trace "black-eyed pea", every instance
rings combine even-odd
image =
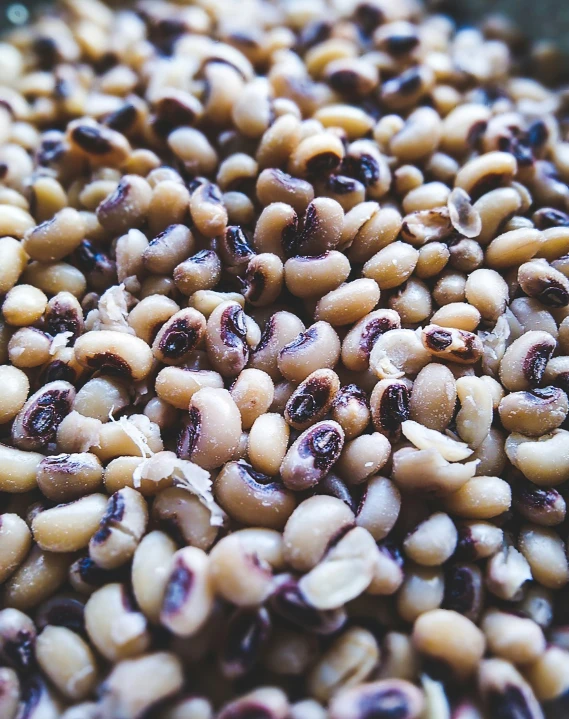
[[[359,627],[352,627],[339,636],[313,668],[308,678],[308,687],[310,694],[323,702],[330,700],[338,691],[357,685],[366,679],[378,663],[380,655],[376,640],[370,632]]]
[[[407,70],[383,84],[381,92],[381,100],[389,110],[399,111],[412,107],[433,88],[435,80],[434,72],[426,65],[418,65]]]
[[[388,206],[380,208],[375,203],[367,202],[355,207],[345,218],[341,242],[342,248],[348,247],[347,255],[352,263],[364,263],[371,259],[375,254],[395,240],[402,226],[402,218],[400,212],[395,208]]]
[[[178,127],[171,132],[168,136],[168,145],[173,152],[184,164],[188,171],[196,175],[211,175],[216,169],[218,162],[218,157],[216,152],[204,134],[200,131],[191,127]]]
[[[440,566],[454,553],[458,539],[458,534],[454,523],[447,514],[438,511],[422,522],[407,535],[403,543],[404,552],[412,561],[424,566]]]
[[[517,173],[517,162],[513,155],[503,152],[488,152],[467,162],[458,172],[455,181],[455,186],[465,190],[473,199],[478,199],[485,193],[508,182]]]
[[[22,247],[32,259],[44,262],[57,261],[62,259],[78,247],[85,236],[86,227],[82,218],[76,210],[71,208],[65,208],[56,213],[54,217],[44,222],[26,233],[22,242]]]
[[[29,551],[31,546],[31,533],[25,521],[16,514],[10,513],[0,514],[0,583],[4,583],[13,572],[21,565]]]
[[[393,528],[398,518],[401,506],[401,495],[395,484],[390,479],[378,475],[369,478],[365,486],[356,514],[356,524],[367,529],[376,541],[380,541],[386,537]]]
[[[20,240],[23,238],[26,233],[36,226],[36,223],[28,211],[17,206],[8,204],[0,204],[0,236],[10,236]]]
[[[182,367],[166,367],[159,372],[156,379],[155,387],[158,397],[178,409],[186,410],[192,397],[196,392],[204,387],[211,387],[223,390],[223,378],[216,372],[209,370],[195,370]]]
[[[507,395],[501,400],[499,407],[500,418],[503,426],[507,431],[520,433],[529,436],[542,436],[556,429],[565,421],[569,407],[567,397],[564,391],[556,387],[546,387],[540,389],[536,388],[531,392],[514,392]]]
[[[413,629],[413,642],[418,651],[428,657],[444,662],[458,677],[463,678],[470,676],[475,672],[483,656],[486,644],[484,635],[471,620],[452,610],[437,609],[423,614],[416,620]]]
[[[315,319],[329,322],[334,326],[349,324],[356,322],[373,310],[379,301],[380,291],[377,283],[373,280],[363,278],[342,285],[336,289],[321,297],[316,306],[315,313]]]
[[[442,570],[437,567],[421,567],[417,565],[409,565],[405,571],[405,577],[396,598],[397,612],[405,622],[414,622],[420,615],[436,610],[442,604],[444,593],[444,576]]]
[[[534,580],[547,588],[558,589],[566,585],[569,581],[569,566],[567,558],[565,543],[554,529],[542,526],[525,524],[521,527],[517,544],[519,550],[528,562]]]
[[[329,411],[340,388],[340,380],[333,370],[323,369],[311,373],[293,392],[287,402],[284,411],[285,418],[289,425],[299,430],[303,430],[323,418]]]
[[[443,183],[439,182],[430,182],[418,186],[408,192],[402,200],[402,206],[403,210],[407,216],[417,213],[428,212],[432,210],[437,211],[446,206],[449,199],[450,191],[448,187]],[[448,216],[450,222],[450,216],[447,210],[444,214],[445,220]]]
[[[304,216],[301,230],[296,238],[292,238],[292,246],[288,248],[287,255],[319,255],[330,250],[334,250],[339,245],[343,224],[344,212],[341,206],[336,200],[326,197],[320,197],[311,201],[307,207]]]
[[[0,402],[0,423],[5,423],[13,419],[22,408],[27,399],[30,385],[27,375],[21,370],[9,365],[0,365],[0,384],[3,388],[3,392]]]
[[[473,449],[479,448],[488,435],[493,421],[493,405],[492,396],[488,387],[480,378],[473,376],[464,376],[456,380],[456,389],[458,400],[461,408],[456,416],[456,424],[458,433],[461,439]]]
[[[139,655],[145,651],[149,645],[150,639],[146,618],[135,606],[125,585],[110,582],[94,592],[86,603],[84,615],[86,632],[91,642],[100,654],[109,661],[116,662],[122,659]]]
[[[296,505],[296,500],[292,492],[286,489],[278,479],[259,473],[247,462],[241,460],[227,463],[216,478],[214,488],[215,497],[223,508],[233,519],[246,525],[253,525],[275,529],[282,530]]]
[[[569,653],[562,648],[549,645],[536,661],[524,668],[524,674],[538,699],[555,712],[558,708],[563,711],[564,698],[568,689],[566,674],[569,663]]]
[[[213,368],[225,376],[236,376],[245,366],[249,357],[249,348],[247,340],[247,330],[246,317],[240,305],[232,300],[220,304],[212,311],[207,320],[206,338],[206,344],[208,355]]]
[[[103,469],[99,460],[95,455],[88,453],[78,453],[76,454],[61,454],[43,458],[37,468],[37,480],[38,486],[43,494],[54,502],[68,502],[90,494],[100,488],[102,483]]]
[[[103,697],[98,707],[105,714],[118,713],[123,716],[133,719],[142,715],[163,700],[167,700],[179,692],[183,684],[183,673],[181,663],[177,656],[169,652],[154,652],[130,659],[119,661],[108,676],[103,687]],[[131,690],[133,686],[140,687],[135,691]]]
[[[531,481],[539,486],[555,486],[565,481],[569,476],[569,455],[565,446],[569,433],[562,429],[557,429],[552,432],[538,438],[528,437],[524,435],[513,433],[507,439],[505,449],[509,460]]]
[[[363,432],[369,423],[370,419],[370,412],[366,393],[358,386],[354,384],[351,384],[341,387],[337,394],[332,408],[331,415],[332,419],[340,424],[344,431],[346,440],[352,440]]]
[[[372,475],[380,471],[388,461],[391,450],[389,440],[382,434],[376,432],[372,434],[363,434],[348,442],[346,444],[335,466],[335,471],[350,485],[363,483]]]
[[[450,255],[449,266],[457,270],[468,274],[481,266],[484,261],[484,253],[478,242],[473,239],[464,238],[454,241],[449,241],[449,249]]]
[[[421,330],[421,340],[424,348],[435,357],[461,364],[471,364],[476,362],[482,357],[483,345],[478,336],[473,333],[453,328],[443,328],[435,324],[431,324]]]
[[[295,491],[301,491],[314,486],[320,482],[339,458],[344,444],[344,432],[340,425],[332,420],[317,423],[305,430],[289,449],[283,460],[280,470],[281,477],[286,487]]]
[[[138,337],[119,332],[108,330],[87,332],[78,339],[74,346],[76,359],[82,366],[92,369],[101,370],[137,381],[145,378],[151,370],[153,360],[152,353],[148,344]]]
[[[59,292],[65,291],[69,292],[78,298],[82,298],[85,293],[87,284],[85,276],[79,269],[74,266],[64,262],[45,263],[35,262],[31,262],[24,272],[23,279],[37,287],[46,293],[55,295]]]
[[[272,570],[270,562],[259,554],[253,545],[240,536],[241,532],[235,532],[219,541],[215,546],[209,556],[209,575],[214,588],[223,598],[239,606],[253,606],[263,603],[270,593],[273,581]]]
[[[481,627],[486,637],[488,648],[492,654],[516,664],[526,664],[534,662],[542,655],[546,648],[546,642],[541,628],[536,622],[529,618],[519,616],[495,609],[487,612],[482,619]]]
[[[438,147],[442,133],[442,125],[441,120],[437,112],[431,108],[423,107],[410,114],[406,121],[404,128],[392,137],[389,144],[389,151],[401,162],[411,162],[420,160],[432,154]]]
[[[335,366],[340,356],[340,341],[334,329],[328,322],[318,321],[305,331],[301,331],[294,339],[280,348],[277,363],[281,374],[287,379],[298,382],[302,381],[308,377],[312,372],[322,368],[331,368]]]
[[[319,563],[299,580],[298,587],[308,603],[317,609],[323,611],[341,608],[345,603],[357,597],[367,589],[374,576],[375,566],[374,557],[378,550],[371,534],[362,527],[356,526],[350,530],[328,549]]]
[[[91,558],[101,567],[105,569],[113,569],[122,565],[131,559],[145,531],[148,520],[148,511],[145,499],[139,492],[127,486],[113,494],[108,500],[107,505],[96,532],[91,537],[89,543],[89,553]]]
[[[18,448],[29,450],[41,448],[55,439],[56,433],[61,422],[70,411],[75,397],[75,388],[70,383],[63,381],[55,381],[43,386],[27,400],[14,420],[12,427],[12,439]]]
[[[23,284],[16,286],[9,290],[4,299],[2,306],[2,311],[5,321],[9,324],[16,327],[20,327],[33,324],[39,320],[43,315],[47,305],[47,297],[40,289],[31,285]]]
[[[260,140],[255,156],[260,168],[280,167],[286,164],[291,154],[300,142],[301,136],[301,127],[300,118],[288,113],[277,118],[273,124],[267,129]]]
[[[422,691],[409,681],[393,678],[361,684],[357,686],[340,690],[332,699],[329,709],[329,716],[333,719],[341,719],[345,717],[359,716],[363,719],[369,719],[376,713],[379,717],[383,714],[387,715],[394,707],[401,717],[407,719],[419,719],[425,707],[425,699]]]
[[[404,197],[413,190],[424,184],[424,176],[421,170],[413,165],[407,164],[409,165],[401,165],[394,173],[394,190],[398,196]]]
[[[117,239],[115,247],[115,252],[118,280],[126,285],[131,286],[133,277],[138,279],[142,278],[145,272],[143,262],[144,253],[149,246],[149,242],[145,235],[138,229],[129,229],[126,233],[122,235]]]
[[[190,402],[188,421],[182,429],[178,440],[177,453],[182,459],[190,459],[206,469],[212,469],[220,466],[232,458],[240,442],[242,427],[239,409],[227,390],[210,387],[204,387],[193,395]]]
[[[0,239],[0,291],[4,294],[11,290],[16,284],[26,267],[28,260],[27,254],[21,242],[11,237],[7,236]]]
[[[322,132],[302,139],[291,152],[288,162],[288,167],[291,174],[302,177],[325,174],[331,172],[339,166],[344,156],[344,147],[340,139],[330,132]]]
[[[284,265],[277,255],[270,253],[263,253],[253,257],[249,260],[243,281],[243,294],[247,302],[255,307],[262,307],[270,305],[277,299],[281,292],[284,280]]]
[[[33,490],[37,486],[36,477],[37,467],[44,458],[41,454],[34,452],[24,451],[0,443],[0,489],[4,492],[19,494]]]
[[[221,272],[221,264],[218,256],[213,250],[202,250],[179,264],[174,268],[173,275],[176,286],[183,294],[189,297],[196,291],[213,289],[219,281]]]
[[[450,303],[441,307],[432,315],[431,320],[432,324],[436,324],[443,327],[451,327],[471,332],[475,331],[480,323],[481,319],[481,314],[474,305],[466,303],[459,302],[457,303]]]
[[[539,250],[543,237],[540,231],[532,228],[522,228],[508,231],[495,238],[488,246],[485,253],[485,263],[493,269],[500,270],[507,269],[528,261],[534,257]]]
[[[408,375],[416,375],[431,359],[429,352],[424,348],[419,335],[415,331],[407,329],[392,329],[380,335],[376,340],[372,347],[369,358],[369,368],[381,379],[398,379]]]
[[[389,297],[388,303],[390,308],[398,313],[403,324],[408,325],[412,325],[420,323],[429,317],[432,311],[432,304],[430,291],[426,284],[420,280],[410,277],[405,284],[398,288],[396,292]]]
[[[418,251],[406,243],[398,241],[390,244],[380,250],[366,262],[362,271],[364,277],[372,279],[377,283],[382,290],[395,288],[404,283],[411,275],[416,267],[419,256]]]
[[[122,455],[145,456],[154,452],[160,452],[163,448],[163,443],[160,434],[160,428],[154,424],[143,414],[135,414],[128,417],[122,417],[119,421],[99,424],[98,435],[90,439],[90,449],[103,463]],[[63,448],[62,433],[58,431],[58,442]],[[73,426],[70,420],[65,419],[70,423],[66,430],[71,431]],[[91,418],[94,424],[99,421]],[[93,424],[94,431],[97,425]]]
[[[445,118],[443,122],[442,148],[454,156],[460,157],[464,155],[472,144],[485,130],[491,115],[489,108],[483,105],[467,102],[453,109]]]
[[[24,369],[38,367],[47,363],[52,359],[51,350],[53,340],[45,332],[33,327],[21,327],[12,335],[8,344],[8,357],[12,364],[16,367]]]
[[[21,689],[17,673],[12,669],[8,667],[2,667],[0,670],[0,686],[1,690],[0,699],[0,708],[2,715],[9,719],[16,719],[17,713],[20,705]]]
[[[314,198],[314,187],[306,180],[292,176],[275,167],[262,170],[257,180],[256,189],[257,197],[263,206],[267,207],[272,204],[285,204],[298,213],[303,213]]]
[[[528,331],[512,343],[507,349],[500,363],[500,379],[503,385],[511,391],[527,390],[537,386],[541,383],[546,366],[556,346],[555,340],[548,332],[538,331]]]
[[[153,531],[144,537],[137,548],[133,558],[132,571],[132,580],[133,592],[138,605],[149,620],[154,623],[158,623],[160,619],[160,613],[167,583],[170,565],[177,548],[175,543],[165,534],[159,531]]]
[[[482,661],[478,670],[478,684],[484,705],[494,712],[510,711],[512,703],[512,694],[516,697],[516,705],[529,717],[542,717],[543,713],[539,703],[530,685],[511,663],[503,659],[493,658]]]
[[[435,284],[432,291],[433,298],[440,307],[450,303],[465,301],[465,293],[466,277],[463,273],[455,272],[451,270],[445,270]]]
[[[330,104],[318,109],[313,117],[322,123],[325,128],[340,128],[344,130],[348,139],[353,140],[366,136],[374,126],[374,119],[366,112],[360,108],[346,104]]]
[[[109,421],[109,416],[122,410],[130,404],[130,397],[126,385],[120,380],[109,377],[97,377],[86,382],[76,395],[73,404],[73,409],[86,417],[95,418],[104,423]]]
[[[508,286],[504,279],[496,271],[489,269],[477,269],[468,275],[465,285],[465,294],[467,301],[477,309],[484,320],[491,322],[495,322],[504,311],[509,298],[509,291]]]
[[[193,308],[186,308],[175,313],[164,323],[157,333],[152,346],[152,352],[155,358],[165,364],[170,364],[174,365],[181,364],[189,360],[194,350],[202,344],[206,334],[206,319],[199,311]]]
[[[522,290],[529,296],[539,300],[543,305],[554,307],[563,307],[569,304],[569,280],[560,272],[549,265],[545,260],[534,260],[523,264],[518,269],[518,281]]]
[[[68,141],[74,150],[88,159],[91,164],[106,167],[118,167],[126,160],[131,150],[129,143],[122,134],[92,120],[77,120],[69,124],[66,132]]]
[[[191,232],[184,224],[170,224],[153,238],[145,249],[142,256],[143,265],[149,273],[170,275],[176,266],[188,257],[194,249],[195,241]]]
[[[148,222],[150,232],[155,235],[164,231],[172,224],[183,223],[187,218],[189,202],[189,191],[184,185],[174,180],[165,180],[160,182],[154,187],[151,201],[148,212]],[[181,249],[179,244],[177,249]]]
[[[434,447],[427,449],[420,450],[410,447],[404,447],[394,452],[392,456],[393,468],[391,477],[402,490],[413,490],[423,492],[430,492],[436,495],[445,497],[448,495],[452,497],[475,476],[477,461],[470,461],[465,464],[448,462]]]
[[[299,571],[308,571],[317,565],[324,555],[333,537],[355,524],[354,512],[342,501],[334,497],[323,495],[316,495],[300,503],[288,520],[283,533],[284,547],[284,557],[288,565]]]
[[[146,180],[136,175],[124,175],[120,181],[115,191],[102,201],[96,212],[98,220],[104,229],[116,236],[133,228],[142,226],[147,217],[152,198],[152,189]]]
[[[3,599],[5,607],[12,607],[22,611],[26,611],[38,605],[51,596],[65,583],[69,567],[73,559],[73,554],[45,552],[35,545],[13,575],[5,582]]]
[[[508,483],[498,477],[480,476],[470,479],[454,493],[444,498],[444,506],[451,515],[468,519],[488,519],[498,516],[510,508],[512,497],[511,489]]]
[[[127,320],[128,324],[135,332],[138,337],[144,340],[147,344],[151,344],[155,338],[158,331],[172,316],[180,310],[179,305],[170,298],[160,294],[147,296],[143,299],[129,312]]]
[[[350,262],[343,253],[333,250],[316,257],[306,256],[298,256],[288,259],[284,266],[284,279],[288,290],[296,296],[301,298],[316,297],[320,298],[330,292],[339,288],[348,277],[350,270]]]
[[[158,491],[152,506],[152,517],[165,531],[169,532],[179,543],[197,547],[205,551],[211,547],[217,536],[219,529],[218,525],[211,524],[212,513],[199,498],[182,487],[170,486],[163,482],[161,487]]]
[[[107,496],[102,494],[92,494],[76,500],[68,504],[59,505],[50,509],[46,509],[35,516],[31,526],[35,541],[42,550],[54,552],[73,552],[85,548],[98,527],[107,507]]]
[[[252,425],[249,433],[247,451],[250,462],[256,470],[270,476],[277,475],[287,450],[289,435],[289,426],[280,414],[272,413],[267,413],[259,416]]]
[[[274,391],[273,381],[267,373],[253,368],[249,368],[242,371],[231,387],[230,392],[241,414],[242,425],[244,429],[250,429],[257,418],[268,410],[273,401]]]
[[[90,647],[78,634],[63,626],[47,626],[39,635],[36,642],[36,655],[39,666],[45,674],[62,694],[68,699],[75,701],[84,699],[91,694],[97,680],[97,671],[96,660]]]

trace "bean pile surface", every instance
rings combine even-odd
[[[481,29],[463,28],[410,0],[196,0],[186,3],[142,0],[122,9],[94,0],[63,0],[31,25],[14,31],[0,43],[0,712],[1,719],[562,719],[569,716],[569,522],[569,90],[555,88],[562,63],[553,46],[530,45],[503,19],[489,18]]]

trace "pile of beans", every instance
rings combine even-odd
[[[96,0],[64,0],[30,26],[14,30],[0,45],[0,712],[1,719],[560,719],[569,716],[569,582],[567,506],[569,483],[569,91],[554,88],[562,62],[546,42],[530,46],[504,19],[489,18],[481,30],[461,27],[411,0],[140,0],[121,10]]]

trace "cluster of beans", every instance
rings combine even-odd
[[[413,0],[200,0],[180,4],[151,0],[113,11],[99,0],[64,0],[31,26],[14,31],[0,46],[0,715],[9,719],[539,719],[569,716],[569,582],[567,505],[569,482],[569,92],[548,89],[559,63],[553,47],[529,47],[504,20],[488,20],[483,30],[459,29],[444,15],[428,14]],[[522,76],[529,66],[539,80]]]

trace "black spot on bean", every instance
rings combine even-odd
[[[379,25],[386,21],[384,14],[378,6],[370,3],[362,2],[356,8],[354,14],[354,22],[360,27],[363,34],[367,36],[371,34]]]
[[[347,155],[343,158],[341,169],[344,174],[360,181],[366,188],[371,186],[378,182],[380,175],[380,169],[377,160],[369,154],[363,154],[358,156]]]
[[[320,152],[309,159],[306,163],[306,170],[308,174],[316,176],[329,173],[339,165],[341,159],[338,154],[332,151],[328,151],[324,152]]]
[[[177,456],[183,459],[190,459],[198,441],[201,433],[201,415],[198,409],[192,406],[189,411],[188,421],[182,429],[178,438],[177,447]]]
[[[406,386],[402,383],[394,383],[386,387],[381,398],[379,413],[379,419],[382,429],[389,432],[397,430],[401,425],[402,422],[408,420],[410,415],[410,393]]]
[[[272,315],[265,325],[262,331],[260,340],[253,353],[257,353],[265,349],[269,344],[273,338],[275,333],[275,319]]]
[[[173,360],[180,358],[196,347],[202,335],[200,325],[192,326],[187,318],[180,318],[168,324],[169,325],[159,343],[160,352],[168,359]]]
[[[194,583],[194,575],[192,571],[182,563],[178,563],[170,577],[165,591],[162,610],[165,614],[170,615],[177,613],[188,598]]]
[[[23,430],[30,436],[41,441],[44,445],[54,439],[57,428],[65,416],[69,413],[71,406],[70,390],[48,390],[38,397],[31,407],[27,410],[22,423]]]
[[[321,425],[308,433],[298,447],[298,451],[301,458],[312,458],[314,467],[324,472],[328,471],[338,458],[343,446],[343,439],[335,427],[325,425]]]
[[[59,596],[49,599],[38,608],[35,619],[36,625],[40,631],[49,625],[61,626],[69,629],[77,633],[82,633],[84,630],[84,603],[77,599],[72,597]]]
[[[121,357],[111,352],[101,352],[87,358],[86,362],[90,368],[99,370],[103,373],[115,376],[129,378],[131,377],[131,369],[127,362]]]
[[[356,191],[358,187],[354,179],[352,178],[340,175],[331,175],[326,182],[326,189],[337,195],[345,195]]]
[[[550,343],[540,343],[531,348],[523,362],[522,370],[525,378],[531,386],[537,386],[541,381],[547,364],[554,350],[554,342]]]
[[[433,351],[442,352],[448,348],[452,343],[452,334],[443,330],[430,330],[425,336],[427,346]]]
[[[444,608],[455,611],[464,615],[470,615],[479,608],[475,605],[480,598],[476,580],[471,568],[463,565],[456,565],[449,568],[446,574],[445,581],[445,589],[443,603]]]
[[[135,106],[127,102],[115,111],[106,116],[103,123],[110,128],[121,133],[125,133],[132,129],[137,119],[138,114]]]
[[[110,534],[113,522],[119,522],[123,519],[125,510],[125,504],[124,499],[120,492],[115,492],[109,499],[105,513],[102,518],[100,523],[99,528],[92,538],[94,543],[99,544],[104,542]]]
[[[387,52],[394,57],[399,57],[408,54],[419,44],[419,40],[418,36],[411,34],[405,35],[392,35],[387,38],[386,45]]]
[[[277,587],[270,600],[271,606],[276,613],[294,625],[298,626],[312,633],[324,635],[332,634],[338,630],[345,624],[346,616],[342,610],[318,610],[307,603],[302,594],[296,581],[292,578]]]
[[[45,367],[41,375],[42,384],[46,384],[55,381],[67,381],[71,383],[75,382],[77,378],[77,373],[72,367],[62,360],[54,360]]]
[[[302,27],[298,40],[298,45],[300,50],[305,51],[311,47],[328,39],[331,34],[332,26],[330,22],[322,21],[311,21]]]
[[[196,114],[194,110],[175,97],[164,97],[156,104],[156,116],[152,123],[153,128],[158,135],[165,137],[176,128],[183,126],[189,126],[193,125],[196,119]]]
[[[245,359],[248,357],[248,347],[246,341],[246,328],[243,309],[236,304],[226,308],[222,314],[221,321],[221,340],[229,347],[240,349]]]
[[[12,638],[6,638],[3,645],[1,657],[5,663],[22,673],[27,673],[35,666],[35,632],[31,632],[20,628]]]
[[[379,317],[368,321],[365,325],[360,337],[359,346],[367,358],[370,355],[372,348],[379,336],[392,329],[395,329],[399,326],[390,319],[386,317]]]
[[[541,230],[556,227],[569,227],[569,214],[554,208],[542,208],[534,213],[532,218],[537,229]]]
[[[486,700],[490,716],[494,719],[534,719],[535,715],[531,708],[528,706],[527,701],[519,687],[508,685],[501,692],[497,691],[491,691],[487,693]]]
[[[82,149],[89,154],[96,155],[103,155],[112,151],[112,146],[108,139],[103,136],[99,128],[88,125],[78,125],[72,132],[72,137],[75,143]]]
[[[241,676],[250,672],[258,661],[270,635],[271,623],[269,614],[264,607],[237,610],[229,620],[222,656],[222,665],[226,674],[232,677]]]
[[[410,709],[408,699],[399,689],[393,688],[388,688],[373,694],[367,693],[362,696],[358,703],[358,713],[357,715],[359,719],[406,719],[409,715]]]

